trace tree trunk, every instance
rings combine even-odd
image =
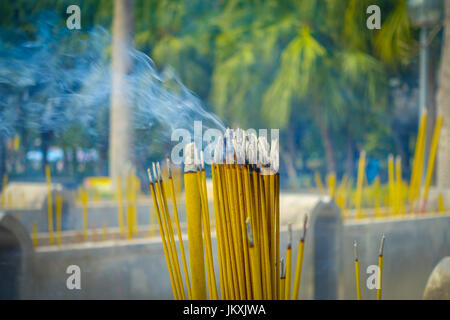
[[[450,0],[445,0],[445,28],[442,49],[439,84],[437,96],[438,115],[439,114],[443,116],[443,120],[437,157],[437,184],[439,188],[450,188]]]
[[[110,163],[109,168],[109,174],[114,182],[117,175],[124,175],[129,167],[133,164],[132,123],[132,119],[131,104],[127,97],[127,85],[126,76],[130,71],[132,67],[132,62],[130,52],[132,45],[132,39],[134,19],[134,5],[133,0],[114,0],[113,40],[112,63],[112,80],[111,103],[110,119],[109,154]]]
[[[354,163],[354,150],[352,138],[350,134],[351,133],[347,133],[346,142],[346,157],[345,172],[349,179],[353,177]]]
[[[327,172],[328,173],[336,173],[336,167],[334,149],[332,144],[332,140],[330,135],[328,127],[323,123],[320,123],[320,131],[324,148],[326,158]]]
[[[48,164],[48,150],[53,138],[53,132],[48,130],[43,129],[45,130],[41,132],[41,142],[42,162],[42,171],[45,177],[45,169]]]

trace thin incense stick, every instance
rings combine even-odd
[[[37,240],[37,227],[36,222],[33,222],[32,229],[32,237],[33,247],[36,248],[38,243]]]
[[[442,193],[439,193],[438,196],[438,210],[440,214],[443,214],[445,210],[444,206],[444,202]]]
[[[422,184],[419,180],[419,172],[422,172],[421,162],[423,162],[424,139],[425,135],[427,115],[425,111],[422,115],[420,120],[418,133],[413,161],[413,165],[410,183],[409,189],[408,200],[410,206],[409,209],[411,214],[414,209],[414,202],[417,198],[416,186]],[[420,179],[421,181],[421,173],[420,175]]]
[[[151,192],[156,215],[158,223],[165,256],[167,265],[168,267],[169,273],[174,299],[178,300],[178,296],[177,289],[175,283],[174,276],[169,254],[168,247],[166,239],[165,232],[161,219],[161,215],[156,195],[152,177],[150,169],[147,169]]]
[[[283,258],[281,258],[280,265],[280,290],[279,297],[280,300],[284,300],[285,290],[286,274],[285,276],[286,271],[285,264],[285,259]]]
[[[299,242],[299,246],[297,254],[297,260],[294,279],[294,285],[292,297],[292,300],[298,300],[299,291],[301,282],[302,267],[303,261],[304,249],[306,233],[307,228],[306,230],[308,216],[305,213],[305,216],[303,226],[303,234]]]
[[[377,288],[377,300],[381,300],[382,298],[382,281],[383,261],[383,253],[385,238],[384,234],[383,233],[381,241],[380,246],[378,261],[378,266],[379,270]]]
[[[88,195],[87,191],[83,191],[82,194],[82,204],[83,224],[83,239],[86,240],[87,240],[88,236],[88,231],[87,233],[88,227]]]
[[[362,218],[361,206],[362,196],[363,183],[365,175],[365,151],[360,152],[360,156],[358,164],[357,187],[356,196],[356,218]]]
[[[160,167],[158,162],[157,165],[157,169],[154,162],[153,165],[154,176],[158,178],[155,181],[156,193],[162,208],[163,208],[162,214],[162,218],[163,224],[166,228],[166,234],[168,238],[169,252],[171,255],[171,259],[174,272],[175,279],[179,294],[179,296],[183,301],[185,298],[185,294],[182,279],[181,272],[179,266],[178,256],[174,238],[174,234],[172,226],[172,220],[171,220],[166,197]]]
[[[49,243],[52,244],[54,243],[54,236],[53,229],[54,231],[53,222],[53,204],[52,197],[51,180],[50,167],[46,164],[45,171],[46,175],[47,191],[47,199],[48,217],[48,221],[49,239]]]
[[[358,254],[357,243],[358,242],[354,241],[354,258],[355,272],[356,286],[357,300],[361,300],[361,296],[360,279],[359,265]]]
[[[191,299],[192,294],[191,289],[185,254],[184,246],[182,238],[181,229],[179,219],[178,211],[174,186],[171,170],[170,163],[170,159],[168,158],[165,160],[167,161],[168,175],[169,185],[172,201],[174,213],[175,220],[177,229],[178,239],[180,247],[180,250],[185,278],[188,295],[188,298]]]
[[[248,244],[250,256],[250,260],[252,273],[251,281],[252,280],[253,295],[255,300],[260,300],[263,298],[262,291],[260,273],[260,265],[258,264],[257,253],[255,250],[254,243],[253,234],[251,225],[250,218],[247,218],[246,226],[247,224]]]
[[[391,153],[388,157],[388,178],[389,198],[389,205],[390,211],[389,209],[389,214],[395,214],[395,192],[394,171],[394,158],[392,154]]]
[[[437,149],[439,141],[441,127],[443,119],[442,115],[438,116],[433,135],[430,151],[428,162],[428,166],[427,168],[425,181],[424,192],[422,202],[421,213],[425,212],[426,203],[433,172]]]
[[[63,202],[62,195],[58,193],[56,196],[56,214],[57,234],[57,243],[60,244],[61,244],[61,239],[62,219],[62,204]]]
[[[125,236],[124,218],[123,205],[122,185],[121,177],[119,174],[116,178],[117,191],[118,209],[118,222],[120,233],[121,236]]]
[[[286,276],[285,291],[285,295],[284,299],[287,300],[291,299],[290,298],[291,280],[292,257],[292,245],[291,247],[292,241],[292,226],[290,223],[288,226],[288,238],[289,236],[288,243],[286,253]]]

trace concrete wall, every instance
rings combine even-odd
[[[394,219],[371,219],[341,222],[340,216],[334,217],[337,208],[332,204],[322,203],[312,212],[307,233],[300,295],[300,299],[355,299],[355,287],[353,257],[353,240],[358,241],[361,273],[361,285],[363,299],[375,299],[376,291],[366,289],[366,269],[368,265],[377,264],[379,242],[383,232],[386,236],[383,277],[383,299],[422,299],[427,279],[433,268],[440,259],[450,254],[450,215],[440,215]],[[58,299],[172,299],[168,273],[160,239],[156,237],[131,240],[115,240],[93,243],[68,244],[59,246],[42,246],[28,253],[31,267],[28,286],[23,286],[21,298]],[[81,290],[67,290],[66,281],[69,276],[66,272],[67,267],[74,264],[81,268]],[[294,271],[299,238],[302,232],[299,228],[294,228],[293,265]],[[281,236],[281,257],[285,254],[287,238],[286,226],[283,226]],[[216,275],[218,279],[217,256],[216,261]],[[186,250],[188,243],[184,237]],[[213,242],[214,252],[216,247]]]

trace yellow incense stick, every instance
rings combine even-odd
[[[395,210],[395,192],[394,171],[394,159],[392,154],[391,153],[388,157],[388,177],[389,197],[389,206],[390,208],[389,213],[392,214],[396,213]]]
[[[190,273],[192,297],[193,300],[206,300],[205,265],[203,239],[200,230],[202,230],[202,216],[201,218],[202,206],[200,196],[200,187],[198,184],[196,173],[196,166],[194,162],[195,148],[193,142],[185,147],[185,168],[184,179],[186,198],[186,215],[190,264]]]
[[[443,119],[442,115],[438,116],[434,131],[431,145],[426,174],[424,190],[421,212],[425,212],[426,203],[431,182],[432,176],[434,170],[434,166],[436,155],[440,134],[441,127]]]
[[[396,187],[397,203],[398,213],[402,215],[404,214],[403,196],[403,192],[402,188],[403,188],[401,161],[401,157],[397,155],[396,160]]]
[[[154,162],[153,167],[154,176],[156,177],[155,184],[156,193],[162,208],[163,208],[162,215],[162,222],[166,229],[166,236],[168,237],[169,253],[171,256],[172,266],[174,271],[174,275],[179,294],[180,299],[185,300],[185,295],[181,273],[179,266],[178,256],[177,252],[174,238],[174,234],[172,226],[172,222],[170,216],[163,182],[160,168],[158,162],[158,169],[157,171]]]
[[[199,187],[200,196],[202,204],[202,219],[203,235],[205,247],[207,274],[208,280],[208,284],[209,298],[213,300],[217,300],[217,288],[215,278],[211,244],[209,220],[208,218],[209,214],[208,210],[207,197],[204,192],[202,178],[202,173],[199,169],[196,173]]]
[[[292,249],[291,245],[292,241],[292,227],[290,223],[288,226],[288,235],[289,237],[288,244],[286,252],[286,276],[285,291],[285,295],[284,299],[287,300],[291,299],[290,298],[291,280],[292,257]]]
[[[285,266],[285,262],[284,258],[281,258],[280,265],[280,287],[279,296],[279,300],[284,300],[285,296],[285,284],[286,280],[285,271],[286,273]]]
[[[325,189],[319,172],[316,171],[314,175],[315,179],[316,186],[319,190],[321,194],[325,194]]]
[[[118,210],[118,223],[121,236],[125,236],[124,218],[123,205],[122,185],[121,177],[119,174],[116,178],[117,190]]]
[[[439,193],[438,196],[438,210],[440,214],[444,213],[445,209],[444,206],[444,202],[442,193]]]
[[[32,237],[33,247],[36,248],[38,243],[37,240],[37,227],[36,222],[33,222],[32,229]]]
[[[381,300],[382,298],[382,281],[383,261],[383,253],[385,237],[383,233],[383,235],[381,241],[379,253],[378,262],[378,271],[379,269],[377,288],[377,300]]]
[[[47,164],[45,168],[47,187],[47,199],[48,217],[48,221],[49,239],[49,243],[52,244],[54,243],[54,238],[53,229],[54,231],[53,222],[53,205],[52,196],[51,181],[50,168]]]
[[[56,216],[57,222],[56,220],[57,226],[57,243],[60,244],[61,244],[61,239],[62,219],[62,206],[63,202],[62,195],[58,193],[56,196]]]
[[[84,191],[82,194],[82,199],[83,217],[83,239],[86,240],[87,240],[88,236],[88,231],[87,233],[88,227],[88,195],[87,191]]]
[[[336,175],[334,172],[327,174],[327,186],[329,191],[329,195],[331,199],[333,199],[335,198],[336,184]]]
[[[103,223],[102,232],[102,239],[103,241],[107,240],[107,237],[108,231],[106,222]]]
[[[299,292],[301,281],[302,268],[304,251],[304,247],[306,234],[307,216],[308,215],[305,215],[303,227],[303,235],[299,242],[299,246],[297,254],[297,260],[294,279],[294,286],[292,294],[292,300],[298,300]]]
[[[150,169],[147,169],[150,184],[150,188],[156,215],[159,227],[165,257],[168,268],[174,299],[179,299],[177,291],[176,281],[175,280],[172,266],[171,262],[167,243],[165,233],[164,227],[161,220],[161,214],[158,203],[153,182],[151,175]]]
[[[190,300],[192,295],[190,283],[186,260],[184,246],[182,238],[181,229],[179,219],[175,192],[173,180],[171,171],[170,166],[170,161],[167,157],[168,177],[169,183],[169,187],[171,195],[173,207],[175,220],[177,229],[179,245],[180,245],[180,250],[182,261],[185,278],[188,295],[188,297]]]
[[[374,181],[374,197],[375,215],[377,217],[381,217],[380,204],[380,181],[379,176],[377,176]]]
[[[354,241],[354,258],[355,272],[356,286],[357,300],[361,300],[361,296],[360,279],[359,264],[357,247],[357,243],[358,242]]]
[[[365,151],[361,151],[358,166],[357,184],[356,197],[355,201],[356,203],[356,218],[361,218],[362,216],[361,208],[362,194],[363,184],[365,176]]]
[[[420,120],[418,133],[413,161],[413,165],[411,177],[409,190],[408,199],[410,206],[410,213],[412,213],[414,207],[413,203],[417,198],[416,185],[421,186],[421,174],[419,176],[419,171],[421,172],[423,171],[421,163],[423,162],[423,153],[425,141],[424,140],[426,128],[426,123],[427,115],[425,111],[422,115]]]
[[[257,253],[254,246],[254,242],[252,229],[250,219],[248,217],[247,222],[248,245],[249,247],[250,260],[252,276],[251,278],[252,282],[253,294],[254,299],[259,300],[263,299],[260,274],[261,272],[257,257],[256,258]]]

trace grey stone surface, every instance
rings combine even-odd
[[[319,208],[312,211],[305,243],[304,261],[300,293],[300,299],[328,298],[355,299],[355,290],[353,256],[353,241],[358,240],[360,262],[361,286],[363,299],[375,299],[376,291],[367,289],[366,284],[367,277],[366,270],[369,265],[377,264],[379,241],[383,232],[386,236],[383,277],[383,299],[421,299],[430,273],[443,256],[450,256],[450,215],[418,216],[395,219],[367,219],[356,221],[342,221],[336,216],[334,220],[335,226],[330,225],[326,228],[341,228],[339,233],[327,233],[317,234],[317,225],[321,226]],[[28,248],[25,258],[30,269],[27,282],[22,282],[20,298],[57,299],[172,299],[169,277],[160,239],[156,237],[127,240],[114,240],[69,244],[58,246],[39,246],[36,251]],[[80,266],[82,274],[81,291],[66,289],[67,267],[73,264]],[[325,283],[330,279],[330,275],[337,279],[337,290],[335,282],[331,282],[334,296],[317,296],[317,274],[323,274]],[[298,244],[302,230],[298,227],[293,229],[293,271],[295,267]],[[286,225],[282,225],[280,242],[281,256],[285,256],[287,240]],[[320,243],[316,244],[319,239],[324,243],[329,243],[331,247],[322,249]],[[219,282],[217,256],[215,256],[216,277]],[[321,204],[325,216],[330,204]],[[213,233],[213,251],[216,252],[215,238]],[[328,285],[322,284],[322,289],[327,290]],[[28,237],[22,228],[22,237]],[[187,249],[187,239],[185,235],[184,242]],[[25,241],[30,247],[30,239]]]
[[[424,294],[423,299],[428,300],[450,300],[450,257],[446,257],[441,260],[433,270],[427,282]]]
[[[0,299],[11,299],[24,298],[28,297],[28,286],[30,282],[30,275],[33,262],[33,253],[31,241],[26,230],[19,221],[10,215],[0,212]]]

